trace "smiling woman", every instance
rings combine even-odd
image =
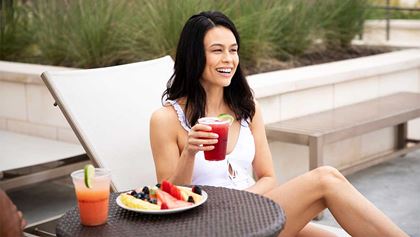
[[[212,84],[215,84],[224,87],[229,86],[231,80],[236,71],[236,69],[239,63],[238,46],[234,35],[230,30],[221,26],[217,26],[208,31],[204,39],[204,44],[206,60],[206,65],[202,77],[202,85],[206,90],[210,89]]]
[[[239,61],[240,40],[235,26],[226,16],[219,12],[203,12],[191,17],[184,26],[178,45],[175,63],[174,73],[168,82],[163,98],[166,99],[163,107],[153,113],[150,123],[150,136],[158,181],[168,180],[176,184],[209,185],[244,190],[268,197],[280,205],[285,211],[287,218],[286,226],[279,236],[335,236],[308,223],[326,208],[330,210],[341,226],[353,236],[408,236],[379,210],[356,190],[337,169],[330,167],[320,167],[293,179],[282,185],[277,185],[271,156],[265,132],[261,111],[242,72]],[[225,161],[209,161],[204,158],[204,151],[211,151],[221,138],[210,126],[196,122],[199,117],[214,117],[220,114],[230,114],[234,119],[228,131],[227,149]],[[256,181],[251,175],[255,173]]]
[[[195,124],[200,117],[209,116],[217,116],[222,113],[231,114],[238,120],[252,118],[255,112],[253,95],[239,64],[239,59],[238,52],[240,48],[240,40],[239,35],[233,23],[226,17],[220,13],[213,13],[207,16],[198,14],[190,18],[181,33],[180,39],[177,48],[177,53],[175,59],[174,73],[168,83],[167,89],[164,93],[165,99],[183,104],[183,111],[188,115],[185,119],[186,124]],[[206,111],[206,97],[211,97],[209,93],[219,93],[216,98],[222,96],[224,102],[219,105],[224,106],[222,112],[216,111],[212,112]],[[208,93],[207,89],[211,89]]]

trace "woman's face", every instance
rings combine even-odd
[[[218,26],[209,30],[204,37],[204,47],[206,60],[206,64],[203,73],[201,82],[204,88],[215,86],[224,87],[229,86],[230,83],[239,63],[238,48],[235,36],[229,29],[222,26]]]

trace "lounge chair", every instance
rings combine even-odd
[[[173,61],[168,55],[159,59],[117,66],[94,69],[64,71],[44,72],[41,76],[91,160],[97,166],[111,169],[112,175],[112,187],[114,191],[123,191],[138,187],[144,184],[152,184],[156,182],[155,170],[149,140],[149,120],[152,112],[161,106],[161,94],[166,87],[166,83],[173,72]]]
[[[0,188],[4,190],[10,190],[24,187],[24,186],[50,180],[70,174],[73,170],[81,168],[89,162],[81,145],[67,143],[59,141],[21,134],[13,132],[0,130]]]

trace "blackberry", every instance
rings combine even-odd
[[[138,193],[134,190],[133,189],[130,193],[130,195],[135,197],[137,194]]]
[[[202,189],[198,186],[193,186],[192,188],[192,192],[193,192],[200,195],[202,194]]]
[[[142,190],[143,193],[148,194],[149,194],[149,190],[148,186],[144,186]]]
[[[191,196],[188,197],[188,202],[195,203],[193,197]]]
[[[137,195],[135,197],[139,199],[144,200],[145,198],[145,194],[143,193],[137,193]]]
[[[159,183],[155,185],[158,189],[159,188],[161,187],[161,184]]]

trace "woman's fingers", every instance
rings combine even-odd
[[[211,127],[206,125],[200,124],[196,124],[196,125],[192,127],[191,131],[188,134],[188,148],[189,150],[198,151],[208,151],[214,149],[213,145],[217,143],[218,141],[218,134],[214,133],[211,132]]]
[[[189,148],[194,150],[197,151],[206,151],[214,149],[214,146],[211,146],[218,142],[218,139],[213,138],[211,139],[202,139],[201,135],[199,138],[193,136],[189,136],[188,140],[188,144]]]
[[[218,138],[218,134],[216,133],[207,132],[199,131],[193,131],[189,133],[190,138],[191,137],[202,138],[208,139],[209,138]]]
[[[215,149],[213,148],[215,147],[211,145],[207,146],[193,145],[191,145],[190,144],[189,149],[196,151],[207,151]]]
[[[207,125],[199,124],[194,125],[191,129],[191,131],[211,131],[211,127]]]
[[[191,130],[188,134],[188,135],[190,138],[203,139],[214,139],[218,138],[218,134],[216,133],[212,133],[211,131],[211,127],[206,125],[198,124],[194,125]]]
[[[198,145],[207,145],[216,144],[218,141],[218,139],[201,139],[193,138],[189,138],[189,141],[188,139],[189,144]]]

